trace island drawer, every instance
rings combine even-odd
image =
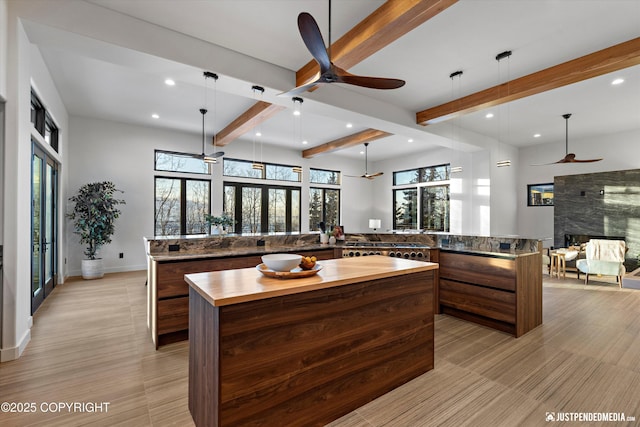
[[[491,257],[476,256],[465,254],[460,254],[441,251],[439,260],[440,268],[439,272],[440,278],[449,279],[457,281],[501,289],[514,292],[516,289],[516,272],[514,260]]]
[[[455,309],[508,323],[515,323],[516,319],[516,297],[515,293],[496,289],[479,286],[449,280],[440,278],[439,300],[441,305],[451,307]]]
[[[160,335],[184,330],[188,328],[189,320],[189,296],[158,301],[158,334]]]

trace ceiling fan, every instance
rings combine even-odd
[[[365,173],[362,175],[357,176],[349,175],[344,175],[349,177],[364,178],[371,180],[379,176],[383,175],[383,172],[379,172],[371,174],[368,173],[368,147],[369,143],[367,141],[365,144],[364,142],[365,150]]]
[[[568,163],[582,163],[595,162],[603,160],[602,158],[596,159],[586,159],[584,160],[576,159],[576,154],[568,152],[568,120],[571,116],[571,114],[565,114],[562,116],[565,120],[566,124],[565,149],[565,157],[555,162],[544,164],[545,165],[557,164]]]
[[[320,70],[312,81],[297,87],[287,92],[279,94],[279,96],[291,96],[300,94],[320,84],[327,83],[342,83],[376,89],[394,89],[402,87],[405,83],[405,81],[398,79],[362,76],[352,74],[341,68],[333,64],[330,53],[331,45],[331,0],[329,0],[329,44],[328,50],[325,46],[323,38],[316,21],[309,13],[305,12],[300,13],[298,17],[298,28],[305,45],[319,65]]]

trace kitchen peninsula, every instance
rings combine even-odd
[[[433,278],[438,264],[378,256],[321,261],[322,269],[316,276],[289,280],[264,277],[254,268],[190,274],[185,277],[190,286],[189,307],[189,409],[197,426],[248,425],[324,425],[433,368],[434,354]]]

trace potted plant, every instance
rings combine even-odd
[[[125,204],[125,200],[115,199],[114,194],[122,191],[115,188],[114,184],[108,180],[103,182],[89,183],[82,186],[75,195],[68,199],[74,203],[73,211],[66,216],[73,221],[74,233],[80,235],[80,243],[88,245],[83,254],[88,258],[81,261],[82,278],[87,279],[95,279],[103,277],[104,273],[101,258],[95,258],[100,247],[111,242],[111,237],[115,230],[115,221],[120,215],[121,211],[116,207],[120,204]]]
[[[221,216],[213,216],[209,214],[205,214],[205,220],[208,224],[211,229],[211,226],[216,226],[213,230],[213,234],[219,234],[226,231],[224,227],[230,227],[234,225],[236,221],[227,213],[222,213]]]

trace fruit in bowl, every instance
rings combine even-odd
[[[317,260],[315,256],[307,257],[309,256],[305,257],[302,257],[302,259],[299,265],[303,270],[310,270],[314,268]]]

